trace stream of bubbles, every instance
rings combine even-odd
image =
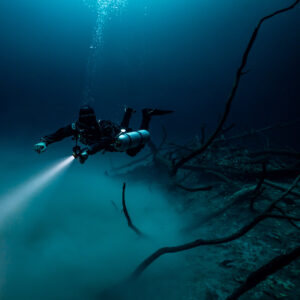
[[[86,71],[85,85],[84,90],[84,99],[85,105],[89,103],[94,102],[93,93],[95,81],[95,76],[97,67],[97,63],[103,40],[103,33],[105,24],[111,17],[115,13],[119,12],[126,4],[127,0],[83,0],[86,5],[90,8],[94,10],[96,14],[96,22],[93,31],[92,39],[89,48],[89,54],[87,62]]]

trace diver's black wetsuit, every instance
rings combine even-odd
[[[60,141],[68,137],[73,137],[77,141],[87,146],[88,146],[88,154],[94,154],[102,150],[110,151],[111,152],[115,151],[111,145],[114,141],[116,136],[121,132],[121,129],[125,129],[129,132],[132,131],[129,127],[130,120],[133,110],[129,108],[125,112],[123,119],[120,125],[119,125],[107,120],[103,120],[97,121],[94,117],[90,119],[88,123],[86,121],[86,115],[84,119],[79,117],[79,120],[71,124],[61,128],[52,134],[44,136],[41,141],[46,143],[47,146],[52,143]],[[148,130],[149,126],[150,118],[150,114],[143,111],[143,116],[142,123],[139,129],[144,129]],[[127,155],[134,156],[145,146],[138,146],[140,147],[133,148],[126,151]],[[94,113],[92,109],[90,108],[93,114]]]

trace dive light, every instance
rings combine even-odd
[[[76,160],[81,154],[81,148],[78,146],[74,146],[73,149],[73,155]]]
[[[88,154],[86,150],[87,149],[81,149],[80,146],[76,145],[78,146],[73,147],[73,156],[74,158],[79,160],[79,162],[83,164],[86,160],[88,158]]]

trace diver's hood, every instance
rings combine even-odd
[[[96,116],[94,110],[90,106],[86,105],[82,107],[81,106],[79,113],[79,117],[78,121],[83,124],[90,125],[95,125],[93,124],[97,123]]]

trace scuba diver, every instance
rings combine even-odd
[[[87,160],[88,156],[96,153],[100,151],[121,152],[125,151],[130,156],[135,156],[146,144],[150,140],[149,125],[152,116],[162,115],[171,113],[174,111],[168,110],[151,109],[147,108],[142,110],[142,122],[139,130],[135,131],[128,127],[132,115],[135,111],[131,108],[125,108],[125,113],[122,121],[120,125],[108,120],[97,120],[95,113],[92,107],[85,105],[79,109],[79,117],[77,121],[71,124],[61,128],[52,134],[44,136],[40,140],[40,142],[34,145],[34,149],[36,152],[41,153],[45,151],[48,145],[63,140],[64,138],[71,137],[76,141],[76,145],[73,149],[73,156],[83,163]],[[79,142],[87,147],[82,149],[78,144]]]

